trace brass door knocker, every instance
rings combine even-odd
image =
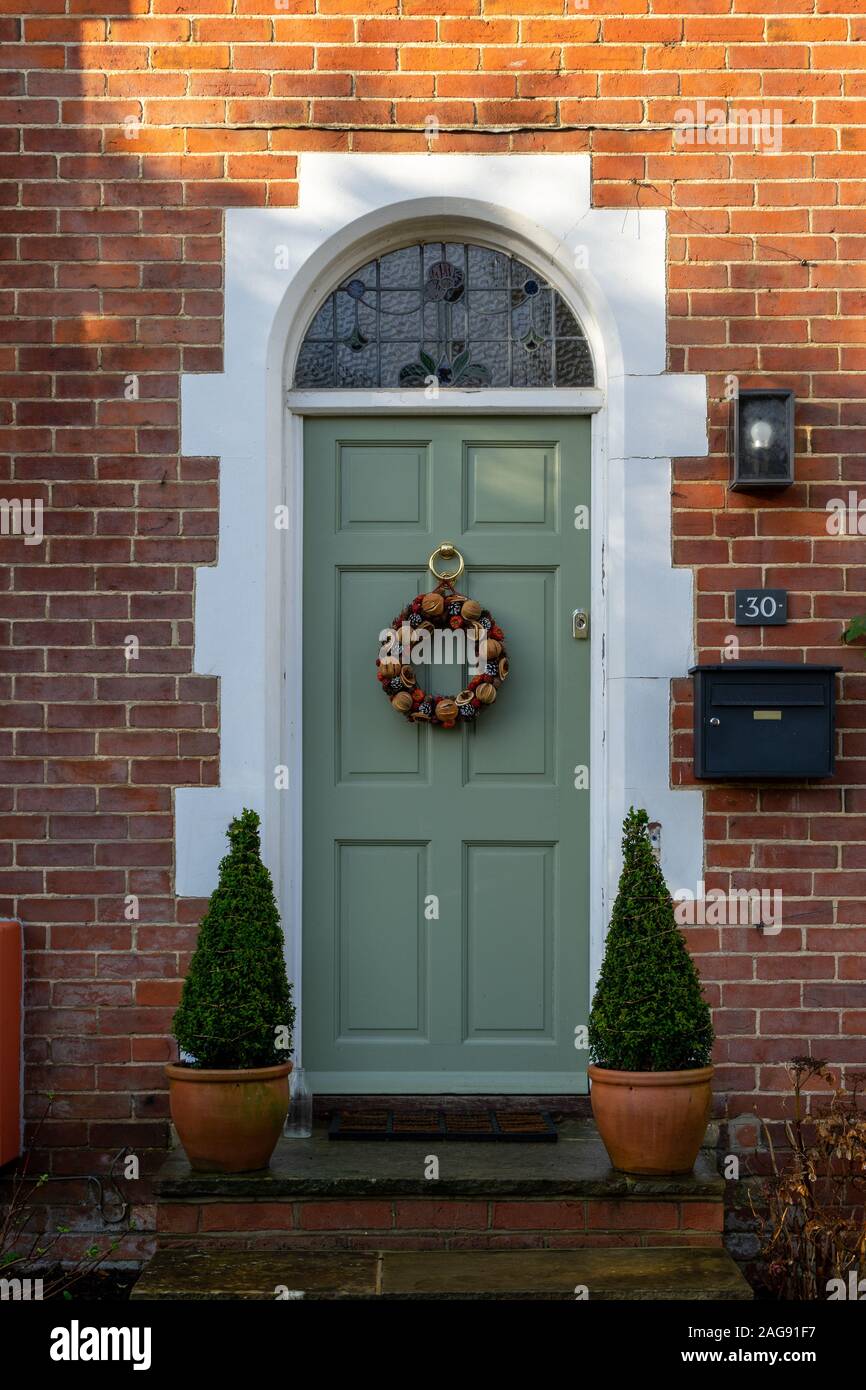
[[[435,578],[441,582],[451,582],[459,578],[465,569],[465,562],[463,557],[453,544],[444,541],[432,552],[428,560],[428,567]],[[440,572],[436,567],[435,562],[438,555],[446,561],[458,558],[459,564],[458,568],[450,572]]]

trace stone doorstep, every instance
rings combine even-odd
[[[326,1254],[242,1252],[220,1253],[158,1251],[132,1290],[132,1300],[275,1300],[279,1294],[307,1299],[480,1300],[509,1299],[575,1301],[575,1289],[585,1285],[590,1301],[657,1301],[668,1300],[747,1301],[754,1295],[731,1257],[721,1248],[614,1249],[610,1250],[481,1252],[383,1252]]]
[[[484,1199],[525,1198],[598,1198],[722,1202],[726,1185],[709,1150],[701,1150],[693,1173],[680,1177],[638,1177],[614,1171],[592,1120],[571,1117],[560,1124],[557,1144],[430,1142],[329,1141],[324,1127],[317,1126],[308,1140],[281,1140],[267,1171],[229,1175],[192,1172],[182,1149],[171,1152],[154,1180],[159,1203],[231,1202],[329,1199],[466,1198]],[[441,1165],[438,1180],[424,1177],[427,1158],[433,1150]]]
[[[702,1151],[693,1173],[684,1177],[641,1178],[613,1172],[592,1121],[571,1118],[561,1124],[558,1144],[492,1144],[449,1142],[435,1146],[441,1167],[438,1181],[423,1177],[431,1146],[430,1142],[329,1141],[323,1128],[309,1140],[281,1140],[268,1172],[233,1175],[192,1173],[181,1151],[169,1157],[156,1181],[159,1248],[225,1250],[484,1250],[626,1246],[654,1247],[722,1245],[724,1183],[710,1154]]]

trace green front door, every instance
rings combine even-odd
[[[590,604],[590,535],[583,512],[590,502],[590,426],[588,418],[493,418],[481,417],[310,419],[305,423],[303,814],[303,1061],[318,1092],[567,1092],[587,1089],[573,1035],[588,1013],[589,795],[579,769],[590,761],[590,642],[572,637],[572,612]],[[473,725],[446,729],[412,724],[391,708],[375,677],[379,634],[414,596],[435,586],[426,567],[430,551],[444,541],[455,543],[467,562],[458,589],[490,609],[505,632],[511,671],[496,700]],[[434,688],[448,694],[462,689],[462,668],[442,667]]]

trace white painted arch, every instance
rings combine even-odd
[[[219,563],[197,575],[195,671],[221,677],[221,785],[176,790],[176,887],[179,895],[206,896],[214,886],[228,821],[246,804],[263,814],[265,856],[277,884],[293,975],[300,973],[302,419],[308,413],[412,412],[593,413],[592,750],[592,974],[597,968],[620,863],[620,824],[629,804],[643,805],[662,826],[663,867],[672,886],[697,884],[703,859],[701,793],[674,791],[669,786],[669,683],[692,663],[692,573],[672,568],[670,546],[670,457],[707,452],[705,378],[665,373],[665,213],[591,208],[588,155],[350,155],[302,155],[298,208],[228,211],[226,223],[225,373],[183,377],[183,453],[221,457]],[[442,390],[436,403],[416,391],[286,392],[297,351],[316,308],[343,277],[376,255],[419,239],[472,240],[510,252],[537,269],[563,294],[581,322],[593,352],[597,386],[590,390]],[[275,766],[289,768],[288,791],[274,789]],[[275,529],[274,508],[288,505],[289,530]]]

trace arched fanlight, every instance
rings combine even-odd
[[[423,388],[435,380],[440,387],[577,387],[594,385],[592,356],[583,330],[564,299],[539,273],[509,254],[474,244],[425,242],[387,253],[353,272],[327,298],[315,314],[302,343],[295,368],[294,387],[301,389]]]

